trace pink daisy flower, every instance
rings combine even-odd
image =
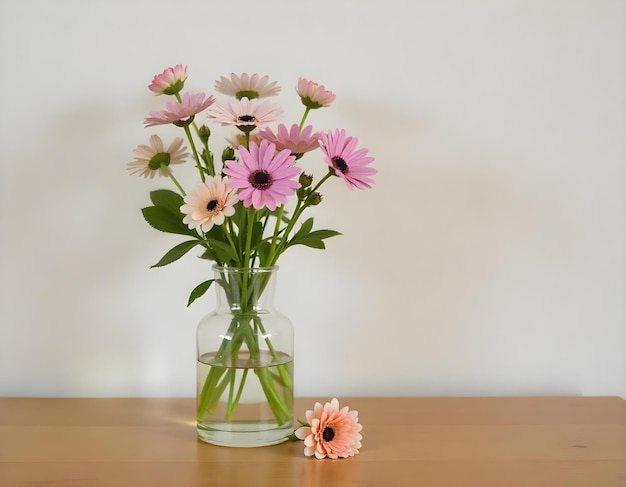
[[[332,92],[326,89],[324,86],[304,78],[298,78],[297,92],[300,97],[303,104],[310,109],[315,109],[328,106],[336,99],[336,95]]]
[[[251,99],[277,95],[281,88],[277,85],[277,81],[269,82],[269,76],[265,76],[261,77],[256,73],[250,76],[246,73],[239,76],[232,72],[229,79],[221,75],[220,80],[215,82],[215,89],[219,92],[228,95],[234,96],[238,99],[246,98]]]
[[[376,169],[370,167],[366,167],[369,163],[373,162],[375,158],[367,156],[367,149],[362,149],[356,150],[356,146],[358,139],[354,137],[346,137],[344,129],[339,130],[337,128],[334,133],[325,133],[321,134],[319,143],[325,154],[325,161],[330,167],[334,169],[335,175],[342,177],[351,191],[355,187],[362,189],[370,189],[375,181],[370,177],[377,173]]]
[[[158,95],[164,94],[171,95],[178,93],[183,88],[184,83],[188,76],[187,71],[187,67],[179,64],[174,67],[170,67],[166,69],[159,75],[155,75],[151,84],[147,87]]]
[[[249,99],[245,97],[240,100],[234,99],[229,100],[228,107],[214,106],[208,113],[208,117],[218,122],[223,126],[234,125],[243,131],[250,131],[260,125],[265,125],[273,122],[282,116],[282,109],[278,106],[269,102],[256,99]]]
[[[281,124],[277,127],[276,135],[269,127],[258,133],[262,138],[276,145],[277,150],[282,150],[287,149],[299,159],[305,153],[313,150],[319,148],[319,142],[320,132],[312,133],[312,126],[308,125],[300,132],[298,124],[293,124],[288,132],[285,125]]]
[[[278,203],[287,204],[287,197],[291,196],[300,185],[297,179],[300,172],[298,168],[291,165],[296,159],[290,154],[289,150],[283,150],[277,153],[275,145],[263,139],[260,145],[251,142],[249,151],[243,146],[238,147],[242,161],[241,164],[234,160],[227,160],[223,172],[231,177],[228,182],[229,186],[236,188],[240,188],[239,199],[243,201],[245,207],[253,206],[257,210],[266,207],[271,210],[276,209]]]
[[[323,406],[320,402],[314,404],[314,409],[306,411],[307,425],[299,428],[294,432],[298,438],[304,440],[305,447],[304,452],[305,456],[314,456],[318,459],[329,458],[333,459],[350,457],[358,454],[361,447],[362,436],[360,432],[362,428],[358,421],[358,411],[354,410],[350,411],[347,406],[339,409],[339,401],[335,398]]]
[[[235,212],[234,206],[237,202],[238,198],[235,191],[228,186],[226,177],[223,181],[220,175],[212,177],[208,175],[204,182],[197,185],[193,192],[184,197],[185,205],[180,207],[180,211],[186,215],[183,220],[183,223],[187,224],[190,229],[200,228],[204,233],[208,231],[215,225],[220,225],[224,223],[226,217],[232,216]]]
[[[164,177],[169,176],[161,167],[161,165],[179,164],[184,163],[187,156],[186,149],[183,145],[183,139],[179,138],[175,138],[166,150],[161,139],[157,134],[150,137],[150,145],[140,144],[133,151],[135,158],[126,165],[131,175],[138,173],[140,177],[153,179],[157,175]]]
[[[155,112],[150,112],[150,117],[145,118],[144,125],[147,127],[172,123],[178,126],[185,126],[190,124],[193,120],[195,115],[203,111],[215,102],[215,98],[212,95],[205,99],[205,94],[201,93],[193,94],[185,93],[181,102],[173,101],[166,103],[166,110]]]

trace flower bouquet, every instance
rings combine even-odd
[[[292,335],[282,318],[277,319],[278,328],[268,329],[273,316],[278,316],[264,298],[271,294],[272,278],[280,256],[296,244],[324,250],[324,240],[337,235],[336,230],[314,229],[314,218],[304,218],[306,211],[322,202],[321,186],[334,177],[342,178],[349,190],[371,188],[376,170],[368,165],[373,161],[366,149],[357,148],[357,139],[340,129],[318,133],[306,123],[311,110],[331,106],[336,94],[305,78],[298,79],[296,91],[305,109],[299,124],[270,126],[280,120],[283,108],[269,100],[280,92],[280,87],[266,76],[244,74],[221,78],[215,82],[215,90],[227,98],[222,105],[203,93],[182,93],[188,74],[187,67],[176,65],[155,76],[148,88],[154,93],[171,97],[163,110],[150,113],[145,120],[145,127],[173,125],[184,132],[184,138],[175,137],[166,149],[159,135],[151,135],[149,145],[139,145],[134,151],[135,159],[127,164],[130,172],[145,178],[165,177],[171,180],[175,190],[161,189],[150,192],[151,206],[141,209],[146,222],[157,230],[183,236],[184,240],[166,253],[153,267],[161,267],[176,261],[195,248],[201,249],[200,258],[213,262],[215,276],[197,285],[190,293],[188,305],[203,295],[214,282],[218,290],[218,314],[222,320],[213,345],[205,347],[199,342],[209,340],[204,331],[198,331],[198,388],[197,415],[199,436],[206,441],[229,445],[238,432],[279,429],[281,442],[293,431],[293,400]],[[206,121],[234,129],[226,138],[220,159],[216,160],[210,127],[196,122],[200,112],[206,112]],[[249,388],[256,388],[266,407],[265,418],[256,421],[243,413]],[[173,167],[183,164],[191,156],[197,175],[195,186],[188,192],[174,175]],[[315,153],[326,164],[327,172],[318,179],[302,170],[297,163],[306,153]],[[216,440],[211,432],[220,430],[231,436]],[[257,444],[269,444],[265,439]]]

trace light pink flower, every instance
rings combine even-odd
[[[253,130],[257,126],[261,126],[275,121],[282,116],[282,109],[278,106],[269,102],[256,99],[249,99],[245,97],[240,100],[234,99],[230,99],[227,107],[216,106],[208,111],[208,117],[218,122],[223,126],[234,125],[243,131]]]
[[[212,95],[205,99],[205,94],[201,93],[193,94],[185,93],[181,102],[173,101],[166,103],[166,110],[150,113],[150,117],[147,117],[144,122],[145,127],[172,123],[178,126],[184,126],[188,125],[192,122],[195,115],[201,112],[210,106],[216,101]]]
[[[243,201],[245,207],[252,205],[256,210],[266,207],[271,210],[276,209],[278,203],[287,204],[287,198],[295,193],[295,189],[300,187],[297,177],[301,171],[297,168],[291,166],[295,159],[287,149],[277,153],[275,145],[263,139],[260,145],[251,142],[249,151],[243,146],[239,147],[242,163],[232,160],[227,160],[223,172],[231,177],[228,182],[229,186],[235,188],[240,188],[239,199]]]
[[[350,457],[358,454],[361,447],[362,436],[360,432],[362,428],[358,421],[358,411],[354,410],[350,411],[347,406],[340,409],[338,400],[334,398],[322,406],[320,402],[314,404],[314,409],[306,411],[306,415],[308,426],[302,426],[295,431],[295,435],[304,441],[305,448],[303,453],[307,456],[314,456],[318,459],[329,458],[333,459]]]
[[[244,72],[240,77],[232,72],[229,79],[221,75],[220,80],[215,82],[215,89],[219,92],[228,95],[234,96],[238,99],[246,97],[251,99],[276,95],[281,90],[276,81],[269,82],[269,76],[265,76],[261,77],[256,73],[251,76]]]
[[[186,215],[183,220],[183,223],[187,224],[190,229],[199,228],[204,232],[208,231],[215,225],[220,225],[224,223],[226,217],[232,216],[235,212],[234,206],[238,200],[236,193],[233,189],[228,186],[226,177],[223,181],[220,175],[212,177],[208,175],[204,182],[197,185],[193,192],[185,196],[184,200],[186,204],[180,207],[180,211]]]
[[[179,138],[175,138],[166,151],[161,138],[157,135],[150,136],[150,145],[139,144],[133,151],[135,155],[135,159],[127,164],[127,168],[131,174],[139,173],[139,177],[149,178],[153,178],[157,175],[164,177],[169,176],[161,167],[161,165],[179,164],[184,163],[187,156],[186,149],[183,145],[183,139]]]
[[[154,76],[152,83],[148,86],[150,90],[154,92],[158,95],[164,94],[171,95],[178,93],[184,87],[184,82],[187,78],[187,67],[179,64],[174,67],[170,67],[166,69],[160,74]]]
[[[346,137],[345,130],[339,130],[337,129],[333,132],[325,133],[321,134],[319,143],[325,154],[325,161],[330,167],[334,169],[335,175],[342,177],[351,191],[355,187],[362,189],[370,189],[375,181],[370,177],[377,173],[376,169],[365,166],[374,161],[373,157],[367,156],[367,149],[362,149],[356,150],[356,146],[358,139],[354,137]]]
[[[246,145],[246,134],[240,131],[236,131],[238,132],[234,132],[225,138],[225,139],[231,147],[236,148],[242,145]],[[258,146],[263,139],[258,132],[250,132],[249,135],[249,142],[255,142]]]
[[[312,125],[305,126],[300,132],[298,124],[293,124],[288,132],[285,125],[281,124],[277,127],[276,135],[269,127],[258,133],[262,138],[275,144],[278,150],[288,149],[294,155],[298,158],[305,153],[320,147],[318,141],[320,136],[320,132],[312,133]]]
[[[315,109],[328,106],[336,99],[336,95],[332,92],[326,89],[324,86],[304,78],[298,78],[297,91],[303,104],[308,108]]]

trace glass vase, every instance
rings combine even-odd
[[[278,267],[260,268],[234,268],[214,265],[214,285],[217,295],[216,309],[201,320],[197,329],[197,433],[200,440],[222,446],[247,447],[271,445],[285,441],[293,431],[293,327],[289,319],[274,308],[274,288]]]

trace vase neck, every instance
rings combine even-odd
[[[273,310],[274,290],[278,267],[264,268],[238,268],[214,266],[215,278],[215,285],[217,296],[217,307],[220,312],[269,312]]]

